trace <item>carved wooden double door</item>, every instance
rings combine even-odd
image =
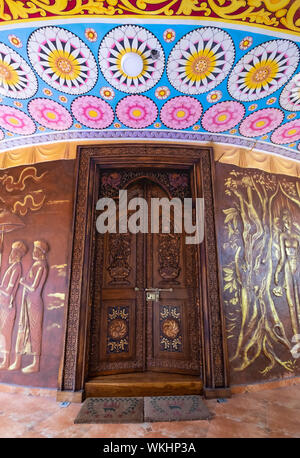
[[[171,211],[170,233],[163,233],[161,223],[157,233],[151,233],[151,198],[179,198],[183,202],[184,197],[191,197],[191,191],[189,171],[169,170],[115,169],[101,173],[98,197],[112,197],[115,201],[119,219],[124,217],[119,210],[119,190],[126,189],[128,203],[134,198],[142,198],[148,203],[148,233],[137,232],[96,234],[94,246],[94,266],[92,286],[93,290],[89,367],[89,376],[128,372],[149,371],[174,372],[190,374],[200,374],[200,366],[199,303],[195,245],[187,245],[184,233],[174,233],[174,216]],[[137,212],[128,210],[128,219]]]

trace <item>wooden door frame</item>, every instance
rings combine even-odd
[[[197,246],[197,273],[201,287],[200,296],[202,300],[200,319],[201,346],[202,350],[201,359],[203,367],[203,392],[206,397],[230,397],[228,358],[222,298],[220,294],[220,266],[217,248],[215,219],[214,188],[215,176],[213,148],[163,144],[149,145],[123,143],[119,145],[104,145],[78,146],[76,162],[76,197],[74,201],[73,244],[68,306],[66,316],[64,348],[59,373],[57,399],[81,403],[84,398],[84,388],[88,371],[89,336],[91,313],[91,297],[89,288],[95,229],[92,225],[96,205],[95,198],[98,193],[97,168],[164,168],[191,169],[193,197],[205,197],[205,231],[203,243]]]

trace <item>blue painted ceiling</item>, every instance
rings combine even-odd
[[[299,74],[300,50],[298,44],[285,35],[272,36],[250,30],[239,30],[210,25],[165,24],[151,23],[144,25],[75,22],[63,25],[45,25],[41,27],[20,27],[13,30],[5,29],[0,32],[0,149],[34,143],[72,138],[93,138],[129,136],[139,138],[143,137],[184,138],[207,141],[211,140],[247,146],[297,157],[300,140],[300,86]],[[132,70],[133,60],[137,66]]]

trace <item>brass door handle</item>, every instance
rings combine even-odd
[[[156,291],[158,292],[163,291],[167,291],[172,292],[173,290],[173,288],[147,288],[145,289],[146,293],[148,291]]]
[[[173,288],[146,288],[143,290],[147,292],[152,291],[167,291],[172,292],[173,290]],[[144,289],[137,287],[136,288],[135,286],[135,291],[140,291]]]

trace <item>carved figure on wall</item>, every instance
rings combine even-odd
[[[283,268],[284,270],[284,287],[286,291],[286,295],[289,308],[290,311],[291,323],[294,335],[299,334],[300,320],[300,307],[299,296],[300,288],[299,265],[296,264],[299,259],[300,249],[300,234],[294,231],[293,228],[292,215],[288,209],[284,209],[281,216],[282,226],[282,232],[279,237],[280,245],[280,258],[275,272],[274,281],[276,285],[279,285],[279,275]],[[281,285],[278,288],[274,289],[274,293],[279,296],[283,296]]]
[[[23,287],[23,292],[19,324],[15,350],[15,360],[8,370],[17,370],[21,369],[22,355],[27,354],[33,355],[33,363],[22,369],[22,373],[30,373],[39,371],[42,339],[42,331],[44,307],[42,295],[44,285],[46,281],[48,273],[48,267],[46,257],[48,250],[48,244],[43,241],[35,241],[32,256],[34,261],[30,269],[25,278],[20,278],[20,283]]]
[[[222,209],[225,216],[224,223],[228,238],[223,245],[224,253],[228,261],[223,267],[224,277],[224,296],[227,313],[227,325],[228,339],[237,339],[230,360],[235,371],[242,371],[251,365],[261,356],[265,357],[268,363],[260,372],[265,375],[278,364],[290,372],[294,371],[294,362],[291,357],[291,343],[287,336],[298,329],[297,317],[295,312],[292,325],[283,321],[283,317],[279,314],[278,303],[274,301],[279,292],[273,284],[273,278],[278,285],[280,271],[285,264],[285,282],[287,286],[288,305],[291,312],[297,305],[293,290],[298,280],[298,272],[296,264],[299,260],[300,237],[291,230],[291,221],[285,211],[283,214],[283,231],[281,235],[278,223],[278,216],[284,208],[294,204],[295,212],[300,206],[300,189],[298,182],[262,172],[239,169],[230,171],[225,180],[225,194],[231,198],[230,208]],[[280,304],[281,309],[286,304]]]
[[[4,235],[9,232],[23,228],[25,225],[24,221],[20,218],[26,216],[28,212],[35,212],[41,209],[45,201],[45,192],[41,189],[35,190],[31,189],[28,193],[27,186],[32,183],[39,184],[47,173],[46,171],[39,176],[36,167],[30,166],[21,170],[17,177],[11,175],[6,172],[0,175],[0,253],[0,267],[1,269],[2,256],[4,241]]]
[[[2,201],[2,204],[0,206],[0,269],[1,267],[2,259],[2,255],[4,243],[4,234],[5,234],[14,230],[19,229],[25,226],[25,225],[21,219],[6,208],[4,204],[3,205],[3,201],[0,197],[0,201]]]
[[[9,258],[9,265],[3,277],[0,288],[0,331],[4,339],[4,349],[2,349],[3,356],[3,360],[0,365],[0,369],[8,369],[10,360],[12,333],[16,315],[16,310],[17,306],[15,301],[20,279],[22,275],[22,267],[21,260],[27,251],[26,245],[21,241],[17,241],[12,244],[11,251]]]

